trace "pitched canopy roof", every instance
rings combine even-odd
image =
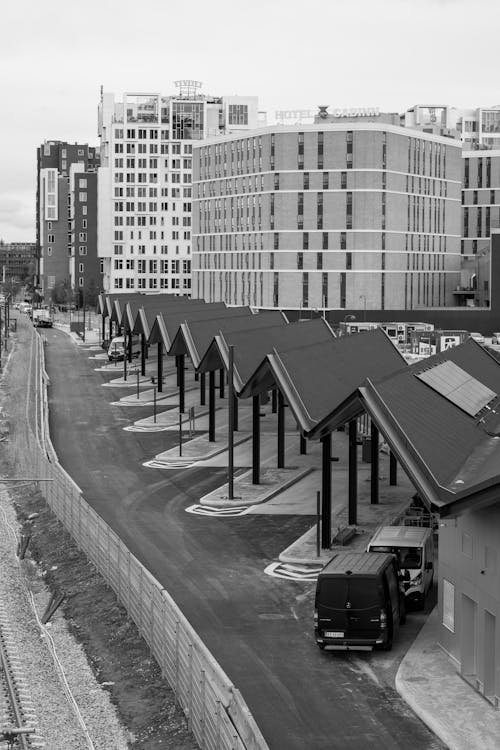
[[[192,300],[186,297],[173,297],[169,295],[163,295],[163,299],[154,299],[146,301],[143,305],[132,307],[127,305],[127,309],[129,313],[128,319],[130,323],[130,329],[135,334],[142,334],[148,339],[157,316],[160,314],[169,314],[173,312],[180,311],[203,308],[206,303],[201,300]]]
[[[322,318],[283,325],[273,326],[256,331],[230,331],[219,333],[208,348],[200,363],[198,370],[202,372],[229,367],[229,346],[234,346],[234,390],[241,397],[247,397],[253,394],[250,390],[243,390],[248,380],[265,357],[270,352],[278,345],[284,349],[304,346],[312,342],[323,343],[330,341],[334,336],[332,329]]]
[[[249,395],[278,386],[285,397],[303,434],[311,439],[319,439],[358,414],[361,410],[357,403],[347,408],[345,403],[367,376],[379,378],[407,366],[403,357],[381,329],[368,332],[334,338],[322,343],[309,342],[306,346],[283,347],[280,341],[260,364],[244,386],[242,395]]]
[[[249,315],[250,309],[246,307],[227,308],[223,302],[217,303],[206,303],[205,305],[189,307],[184,310],[179,310],[165,311],[157,316],[151,330],[148,343],[152,344],[161,342],[168,353],[169,350],[181,324],[187,321],[209,320],[213,318],[231,318]]]
[[[362,405],[373,417],[400,461],[424,498],[444,515],[455,515],[469,508],[479,508],[500,500],[500,362],[483,347],[470,339],[463,344],[422,361],[402,371],[377,381],[370,379],[359,388],[359,396]],[[472,395],[479,384],[494,392],[495,396],[476,413],[461,401],[454,401],[445,388],[431,385],[420,377],[445,362],[450,362],[473,379],[470,387]]]
[[[278,325],[286,325],[288,321],[283,313],[279,311],[263,311],[254,315],[249,309],[249,314],[245,316],[236,316],[199,321],[190,321],[182,323],[173,341],[169,354],[174,355],[185,354],[189,356],[195,368],[199,366],[200,362],[217,333],[260,329]]]

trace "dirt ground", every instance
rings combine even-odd
[[[194,750],[197,746],[188,730],[184,714],[176,703],[174,693],[162,677],[159,667],[150,655],[148,647],[114,594],[74,542],[45,502],[39,489],[32,484],[14,489],[9,485],[8,490],[13,500],[23,533],[32,535],[28,552],[45,573],[46,585],[54,592],[66,595],[62,608],[70,630],[83,647],[99,683],[110,683],[103,688],[108,690],[122,720],[133,739],[130,744],[131,750]],[[0,424],[2,447],[0,454],[0,476],[15,476],[16,456],[15,441],[9,442],[9,428],[25,418],[25,398],[20,397],[21,381],[18,374],[26,369],[25,353],[22,335],[19,340],[10,340],[9,345],[14,344],[14,357],[2,379],[1,394],[2,407],[8,408],[8,419],[2,418]],[[31,520],[27,519],[31,514],[39,514]]]

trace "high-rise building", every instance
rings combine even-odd
[[[129,290],[191,295],[192,150],[194,144],[206,138],[237,131],[246,131],[258,126],[257,97],[216,97],[200,94],[201,82],[185,80],[176,81],[177,91],[176,95],[163,95],[159,93],[126,93],[121,101],[115,101],[114,94],[101,92],[99,111],[99,134],[101,146],[101,166],[98,173],[98,256],[102,260],[104,290],[117,292]]]
[[[461,199],[462,163],[460,141],[385,123],[357,121],[342,123],[319,123],[291,127],[277,126],[194,144],[193,295],[210,300],[266,308],[335,310],[404,311],[442,307],[454,304],[453,291],[460,282]]]
[[[38,288],[47,303],[52,299],[56,302],[75,293],[93,295],[100,291],[102,285],[100,268],[97,258],[97,213],[96,170],[99,163],[99,154],[97,149],[86,144],[73,144],[57,141],[46,141],[37,150],[37,203],[36,214],[38,273]]]

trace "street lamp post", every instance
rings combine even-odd
[[[363,321],[366,322],[366,295],[363,294],[359,296],[360,301],[361,300],[363,300]]]

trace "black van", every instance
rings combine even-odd
[[[394,554],[375,553],[339,552],[320,572],[317,582],[314,619],[316,641],[320,649],[337,650],[359,649],[370,650],[375,646],[389,651],[401,624],[405,622],[404,594],[400,588],[396,558]]]

